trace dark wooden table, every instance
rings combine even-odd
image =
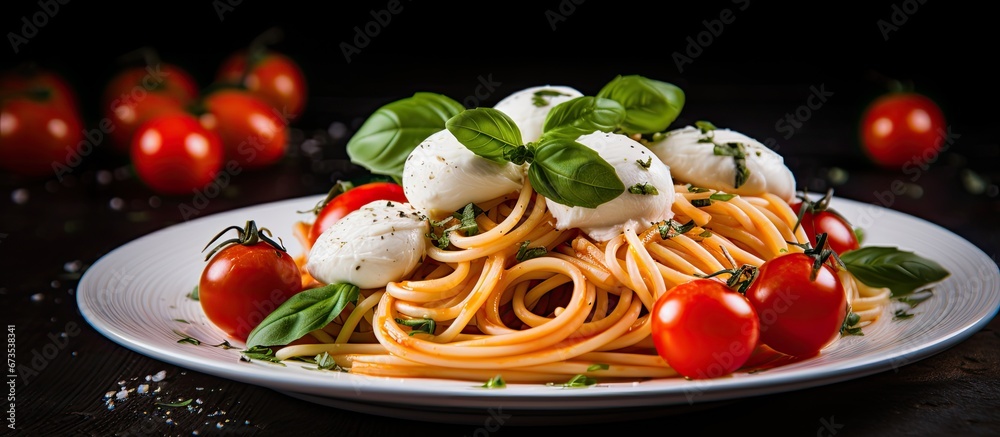
[[[488,105],[519,89],[544,83],[572,85],[589,94],[616,74],[641,74],[681,84],[689,98],[678,124],[704,119],[774,142],[801,185],[819,193],[833,186],[836,196],[881,205],[939,224],[976,245],[995,260],[1000,250],[1000,213],[996,87],[983,85],[994,79],[974,38],[991,38],[986,15],[928,1],[884,40],[877,21],[893,22],[892,2],[853,11],[790,11],[796,19],[786,21],[774,7],[754,4],[681,71],[670,53],[686,51],[687,39],[707,29],[701,20],[715,19],[727,7],[741,14],[739,1],[688,12],[691,19],[656,31],[635,27],[630,35],[645,42],[618,39],[623,55],[608,62],[580,61],[600,54],[580,41],[613,12],[608,5],[564,1],[539,7],[522,31],[550,39],[525,53],[498,49],[476,59],[447,45],[454,33],[438,12],[410,2],[354,60],[346,63],[338,46],[369,20],[368,7],[290,27],[285,48],[302,60],[313,86],[306,115],[293,125],[288,157],[275,167],[241,174],[202,211],[206,215],[277,200],[324,193],[335,180],[359,174],[343,152],[347,136],[377,106],[422,90],[441,92],[459,100]],[[513,435],[528,431],[513,419],[497,427],[484,412],[483,424],[446,424],[381,417],[305,402],[268,389],[181,368],[133,352],[100,335],[81,317],[74,292],[81,274],[104,254],[136,238],[183,221],[177,207],[191,198],[155,195],[135,178],[125,159],[100,148],[61,182],[53,178],[27,179],[0,173],[0,325],[13,329],[18,369],[4,418],[14,417],[18,435]],[[571,436],[620,434],[623,429],[688,434],[736,435],[754,431],[784,435],[1000,435],[1000,320],[995,319],[966,340],[934,356],[892,370],[836,384],[688,409],[663,408],[663,415],[633,420],[561,425],[557,431]],[[76,71],[72,78],[93,109],[99,83],[110,71],[105,38],[127,30],[188,61],[204,84],[214,68],[206,59],[239,46],[268,25],[295,23],[310,14],[281,12],[246,3],[231,10],[163,11],[163,20],[118,29],[111,15],[75,3],[61,6],[76,13],[56,16],[17,56],[40,58],[70,70],[80,65],[97,65],[95,72]],[[959,139],[919,176],[871,166],[859,149],[856,134],[860,110],[885,87],[868,74],[873,70],[910,77],[940,101]],[[805,105],[813,87],[824,87],[834,94],[788,136],[775,123]],[[464,23],[490,29],[519,14],[500,9],[493,14],[470,14]],[[180,36],[175,23],[188,16],[208,34]],[[197,408],[158,408],[155,403],[180,398],[198,398]],[[149,378],[150,393],[115,398],[122,387],[135,389]],[[35,12],[37,4],[29,2],[11,18]],[[476,91],[481,79],[496,82],[495,89]],[[562,4],[564,21],[546,21]],[[841,38],[845,29],[855,33],[851,45]],[[906,192],[886,197],[896,184]]]

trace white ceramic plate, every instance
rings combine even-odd
[[[102,334],[133,351],[188,369],[274,389],[294,397],[340,408],[408,419],[479,424],[492,417],[516,424],[549,423],[572,417],[573,422],[623,420],[646,414],[666,414],[704,408],[740,398],[820,386],[896,368],[933,355],[964,340],[991,321],[1000,306],[1000,273],[996,264],[973,244],[939,226],[887,209],[837,197],[831,205],[867,232],[865,245],[892,245],[934,259],[953,274],[934,287],[935,296],[914,309],[915,318],[897,322],[888,317],[865,329],[865,335],[844,337],[819,356],[771,370],[704,381],[669,379],[632,383],[604,384],[582,389],[568,389],[537,384],[510,384],[502,390],[485,390],[468,381],[374,377],[310,370],[291,362],[286,368],[263,362],[240,362],[238,350],[206,346],[223,342],[223,334],[205,318],[198,303],[185,297],[195,286],[205,262],[201,248],[223,228],[253,220],[282,238],[290,253],[299,254],[302,250],[290,233],[294,222],[302,217],[296,211],[310,209],[322,196],[310,196],[235,210],[193,220],[146,235],[103,256],[85,273],[77,289],[78,305],[85,319]],[[203,341],[200,346],[177,342],[179,332]]]

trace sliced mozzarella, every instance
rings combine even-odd
[[[430,136],[411,152],[404,165],[402,183],[407,200],[418,210],[435,219],[439,219],[471,203],[477,203],[493,199],[520,189],[524,179],[524,167],[515,164],[494,162],[478,156],[463,145],[447,130],[442,130]]]
[[[546,85],[528,88],[514,93],[506,97],[497,103],[494,108],[504,113],[514,120],[521,132],[522,139],[525,144],[536,141],[541,137],[545,119],[552,108],[561,103],[583,95],[578,90],[565,86],[554,86]]]
[[[381,200],[370,203],[346,215],[321,234],[309,252],[306,268],[313,277],[325,283],[351,283],[363,289],[380,288],[393,281],[398,281],[412,273],[424,255],[426,248],[426,235],[429,231],[428,222],[420,212],[409,204]]]
[[[626,188],[618,197],[595,208],[569,207],[547,199],[546,204],[556,220],[557,229],[580,228],[595,240],[606,241],[616,236],[627,228],[640,232],[654,222],[662,221],[673,217],[672,208],[674,196],[674,187],[670,168],[662,162],[644,145],[624,135],[610,133],[597,132],[577,138],[577,142],[592,148],[605,160],[613,166]],[[637,184],[648,184],[656,188],[657,194],[631,194],[628,189]],[[643,167],[647,162],[649,167]]]
[[[695,186],[723,191],[728,193],[744,195],[759,195],[769,192],[791,202],[795,197],[795,177],[784,162],[781,156],[756,140],[738,132],[726,129],[716,129],[703,134],[697,127],[688,126],[668,132],[666,137],[650,145],[650,149],[665,163],[670,167],[676,179]],[[739,188],[735,188],[736,166],[733,156],[715,155],[713,144],[723,144],[733,142],[744,144],[745,151],[745,164],[749,172],[749,178]]]

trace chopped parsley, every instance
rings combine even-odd
[[[569,95],[558,91],[547,89],[543,89],[533,93],[532,102],[534,106],[538,107],[542,107],[547,106],[550,102],[544,98],[546,97],[569,96]]]
[[[635,194],[646,195],[658,195],[658,190],[652,185],[648,183],[636,183],[636,184],[628,188],[629,193]]]
[[[690,219],[687,223],[683,224],[671,219],[669,219],[659,224],[658,229],[661,239],[665,240],[685,233],[691,230],[695,225],[694,221]]]
[[[539,247],[529,248],[530,240],[525,240],[527,241],[522,242],[515,257],[516,260],[520,262],[526,260],[543,256],[548,253],[546,247]]]

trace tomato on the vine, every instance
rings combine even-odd
[[[203,127],[193,115],[181,112],[162,115],[151,119],[142,124],[137,130],[131,146],[131,160],[139,179],[156,191],[172,195],[188,193],[205,187],[213,181],[223,166],[224,152],[221,141],[216,133]]]
[[[200,277],[198,294],[201,307],[210,321],[227,334],[241,341],[245,341],[250,332],[275,309],[302,289],[301,275],[298,266],[280,243],[271,238],[270,231],[265,228],[257,228],[255,221],[249,220],[244,227],[230,226],[214,237],[206,247],[210,246],[229,230],[237,230],[237,237],[219,243],[206,257],[207,264]]]
[[[924,95],[913,92],[893,92],[879,97],[866,108],[860,125],[861,141],[864,150],[871,160],[882,167],[897,170],[908,163],[912,165],[925,165],[926,162],[935,160],[943,145],[943,133],[946,127],[945,118],[942,111],[936,102]]]
[[[375,200],[384,200],[404,203],[408,202],[401,185],[386,181],[376,181],[354,186],[350,183],[342,182],[335,185],[331,190],[327,198],[316,207],[317,214],[309,230],[308,237],[310,243],[314,243],[324,231],[347,214]]]
[[[253,169],[263,168],[272,165],[284,157],[287,147],[288,132],[285,121],[262,100],[246,91],[237,89],[222,89],[205,96],[202,103],[206,112],[199,117],[202,125],[218,133],[222,141],[228,159],[235,160],[242,168]]]
[[[38,177],[53,173],[58,165],[66,166],[67,156],[73,156],[79,143],[83,140],[83,124],[79,112],[55,94],[33,90],[11,90],[9,95],[0,97],[0,168],[29,177]]]
[[[848,251],[857,249],[861,246],[853,226],[841,215],[835,211],[828,208],[824,202],[814,202],[806,200],[791,204],[792,210],[801,216],[800,225],[807,236],[812,247],[816,247],[818,234],[827,234],[827,242],[830,248],[838,254],[842,254]]]
[[[233,53],[223,62],[217,73],[216,80],[220,83],[226,83],[242,86],[266,102],[290,120],[297,118],[303,112],[307,98],[307,86],[305,77],[301,68],[293,59],[279,52],[253,48]]]
[[[848,314],[848,307],[846,294],[838,275],[825,261],[816,268],[816,257],[805,253],[788,253],[766,261],[759,268],[757,275],[744,294],[760,316],[760,342],[775,350],[791,356],[806,357],[814,355],[837,338]]]
[[[744,296],[730,288],[727,284],[714,279],[701,278],[675,286],[657,299],[651,310],[651,327],[654,344],[659,355],[675,370],[683,376],[694,379],[717,378],[731,373],[741,367],[756,348],[760,333],[760,324],[756,310]]]

